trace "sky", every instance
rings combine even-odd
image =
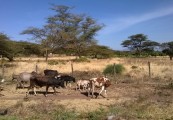
[[[96,40],[98,40],[98,44],[107,46],[115,50],[126,50],[121,46],[122,40],[127,40],[129,36],[142,33],[142,34],[147,35],[149,40],[152,40],[161,43],[166,42],[173,41],[173,0],[0,0],[0,31],[8,35],[10,39],[18,41],[22,40],[25,41],[29,40],[32,37],[28,35],[20,35],[21,32],[29,27],[36,27],[40,28],[46,24],[46,18],[56,13],[50,9],[52,4],[58,5],[62,5],[71,6],[75,8],[71,12],[78,14],[85,14],[90,16],[96,20],[98,24],[104,24],[105,26],[99,31],[95,37]]]

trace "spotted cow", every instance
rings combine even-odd
[[[89,86],[88,91],[88,97],[90,93],[92,93],[92,97],[94,97],[94,91],[96,87],[101,88],[101,89],[98,96],[96,97],[100,96],[103,90],[105,91],[105,97],[107,97],[107,93],[106,89],[111,85],[111,82],[108,78],[104,77],[101,77],[97,78],[92,78],[91,77]]]

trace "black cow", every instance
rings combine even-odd
[[[69,75],[64,75],[66,74],[62,75],[64,74],[56,76],[54,77],[58,80],[61,80],[65,82],[66,83],[65,87],[66,85],[66,88],[68,83],[70,83],[70,88],[71,86],[71,82],[75,82],[76,81],[75,78]]]
[[[30,82],[30,86],[28,87],[28,91],[26,92],[26,96],[28,96],[29,91],[32,87],[33,88],[34,94],[35,96],[36,94],[36,89],[35,91],[36,86],[37,86],[41,87],[46,86],[46,91],[45,96],[47,96],[48,88],[51,86],[53,89],[55,94],[56,92],[55,87],[64,87],[62,88],[66,87],[64,85],[64,80],[57,80],[56,78],[48,76],[35,75],[31,77]]]
[[[44,72],[45,76],[49,76],[54,77],[58,75],[58,71],[56,70],[51,70],[48,69],[44,70]]]

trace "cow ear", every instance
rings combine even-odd
[[[107,75],[105,73],[104,77],[107,78]]]

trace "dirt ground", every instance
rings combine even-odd
[[[57,91],[56,95],[53,94],[53,89],[49,87],[49,92],[46,98],[44,95],[45,89],[45,87],[37,89],[37,96],[35,96],[31,93],[26,99],[26,94],[27,88],[23,89],[17,89],[16,91],[15,84],[7,85],[2,85],[3,87],[3,91],[1,91],[0,100],[0,109],[10,108],[11,107],[19,103],[19,102],[23,102],[24,105],[28,106],[34,104],[43,103],[52,103],[56,105],[62,105],[66,106],[66,108],[74,109],[77,111],[86,111],[84,112],[95,110],[99,108],[106,108],[112,105],[123,103],[127,101],[133,101],[138,99],[139,97],[143,96],[153,96],[156,91],[156,89],[158,85],[157,83],[141,83],[143,84],[135,83],[121,83],[115,84],[114,82],[107,90],[108,97],[106,99],[104,96],[100,96],[97,98],[91,98],[91,96],[88,97],[85,91],[80,92],[79,90],[75,91],[75,84],[73,84],[72,88],[63,89],[63,88],[56,89]],[[97,89],[95,94],[96,96],[99,91],[99,89]],[[151,98],[153,99],[157,99],[156,95],[155,98]],[[104,92],[101,94],[104,95]]]

